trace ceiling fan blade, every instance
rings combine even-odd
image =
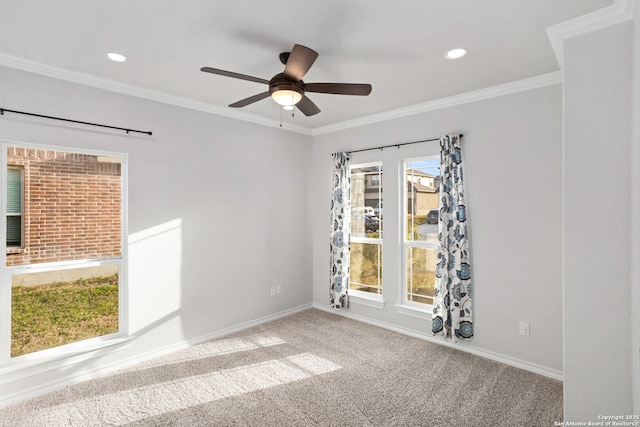
[[[240,108],[251,104],[261,100],[270,96],[270,93],[267,91],[244,99],[229,105],[229,107],[236,108]]]
[[[306,116],[311,116],[320,113],[321,110],[307,97],[303,96],[301,100],[295,106]]]
[[[214,74],[245,80],[265,84],[269,84],[269,80],[266,80],[261,78],[255,77],[233,72],[217,69],[209,67],[202,67],[201,71]]]
[[[308,71],[318,56],[317,52],[307,47],[295,44],[287,60],[284,72],[286,78],[292,81],[299,82]]]
[[[336,83],[305,83],[305,91],[309,92],[333,94],[366,96],[371,93],[372,87],[370,84],[337,83]]]

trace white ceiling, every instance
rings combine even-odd
[[[0,0],[0,55],[10,58],[37,64],[85,82],[97,78],[132,86],[217,109],[228,115],[277,123],[281,118],[280,107],[268,98],[239,110],[228,108],[228,104],[267,90],[265,85],[201,72],[200,67],[207,66],[268,79],[284,69],[277,56],[297,43],[315,49],[320,55],[305,77],[305,82],[371,83],[374,89],[368,97],[319,94],[308,94],[323,112],[309,118],[297,111],[294,118],[289,111],[282,114],[283,124],[310,130],[501,84],[550,73],[559,69],[545,30],[550,26],[613,4],[613,0],[407,0],[393,1],[371,0],[277,1],[245,0],[223,1],[199,0],[115,0],[105,1],[69,0]],[[444,53],[454,47],[465,47],[469,53],[465,58],[454,61],[444,59]],[[121,64],[106,61],[104,53],[110,51],[124,53],[129,59]]]

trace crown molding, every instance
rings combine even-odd
[[[551,26],[546,29],[548,37],[561,70],[564,69],[564,41],[570,38],[586,34],[633,19],[633,11],[635,0],[616,0],[614,4],[610,6],[564,22]]]
[[[0,65],[53,78],[105,90],[122,94],[190,109],[257,124],[307,135],[312,135],[311,128],[288,124],[282,127],[280,121],[268,119],[255,115],[227,108],[220,107],[186,98],[173,95],[92,75],[36,62],[18,56],[0,52]]]
[[[560,83],[562,79],[560,72],[556,72],[466,93],[384,112],[356,119],[316,128],[312,128],[288,124],[284,127],[280,127],[280,122],[228,108],[224,108],[201,102],[121,82],[71,70],[40,63],[14,55],[0,52],[0,65],[57,79],[127,95],[221,116],[311,136],[323,134],[378,122],[436,110],[453,106],[523,91]]]
[[[559,71],[546,74],[512,82],[431,101],[406,107],[396,109],[355,119],[313,129],[312,134],[314,136],[366,125],[432,111],[516,93],[558,84],[562,84],[562,73]]]

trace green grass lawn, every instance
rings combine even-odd
[[[118,274],[112,276],[78,280],[71,282],[59,282],[34,286],[16,286],[12,288],[11,356],[13,357],[90,338],[117,332],[118,328]]]

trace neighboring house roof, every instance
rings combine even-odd
[[[413,191],[420,192],[430,193],[434,193],[437,192],[437,189],[433,187],[421,185],[421,184],[414,183],[410,181],[407,181],[408,187],[409,188],[413,187]]]
[[[407,169],[407,174],[417,176],[426,177],[430,177],[434,178],[438,176],[436,175],[430,174],[419,170],[413,169]]]

